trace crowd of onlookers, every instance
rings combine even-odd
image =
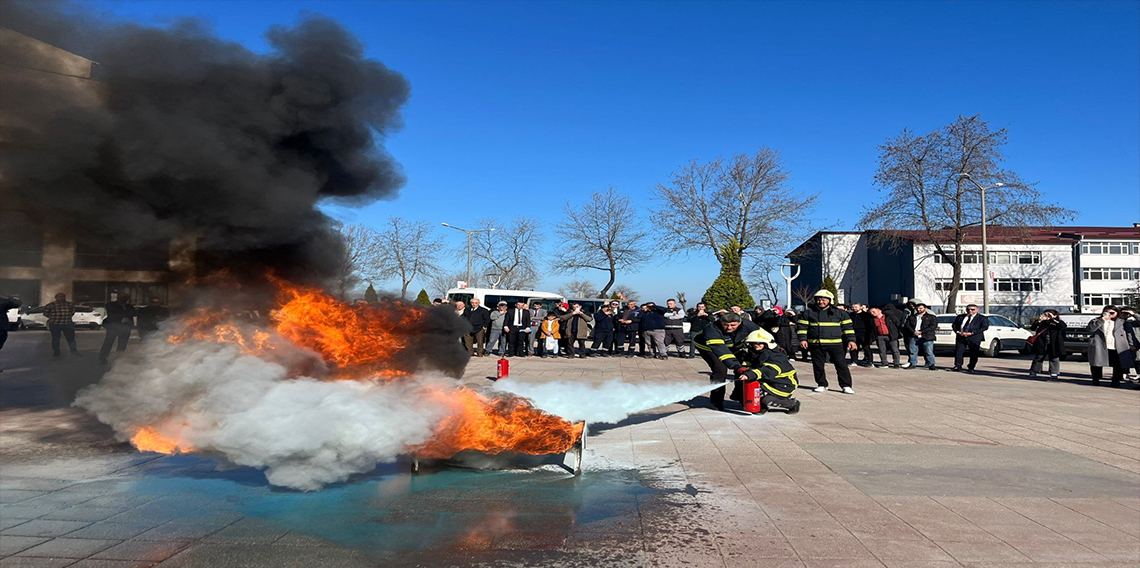
[[[812,350],[802,344],[797,334],[798,312],[778,306],[746,310],[738,306],[711,312],[703,302],[686,311],[670,298],[663,307],[655,303],[613,300],[588,314],[580,304],[562,303],[547,311],[538,301],[529,307],[523,301],[510,306],[506,301],[487,309],[475,298],[468,303],[455,302],[452,306],[471,328],[462,341],[472,356],[581,358],[595,356],[653,357],[694,357],[696,348],[683,332],[686,321],[694,333],[724,313],[733,313],[773,334],[778,348],[790,357],[810,362]],[[922,300],[912,300],[903,305],[836,304],[832,307],[846,314],[854,333],[853,349],[842,349],[844,363],[867,367],[938,370],[935,348],[938,329],[938,318]],[[1140,363],[1140,319],[1134,310],[1109,306],[1089,324],[1088,359],[1094,384],[1100,384],[1106,368],[1111,369],[1111,383],[1136,382]],[[1060,362],[1065,356],[1065,324],[1056,310],[1047,310],[1034,322],[1028,350],[1033,357],[1029,372],[1033,378],[1057,379],[1060,373]],[[948,370],[975,373],[989,319],[973,303],[950,325],[955,339],[953,363]],[[837,355],[824,353],[827,363]]]

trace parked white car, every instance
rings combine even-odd
[[[77,327],[86,327],[90,329],[98,329],[101,325],[105,316],[105,311],[101,308],[95,308],[87,306],[76,306],[76,311],[72,319]],[[22,315],[23,329],[42,329],[47,327],[47,317],[43,314],[44,306],[30,309]]]
[[[984,334],[982,344],[983,354],[988,357],[995,357],[1002,351],[1013,351],[1026,352],[1028,348],[1027,339],[1032,336],[1031,332],[1018,326],[1013,322],[1003,316],[992,314],[986,314],[991,325]],[[951,327],[958,314],[938,314],[938,329],[935,344],[935,349],[953,350],[955,345],[955,335]]]
[[[7,311],[7,322],[10,330],[20,329],[22,322],[22,312],[20,308],[12,308]]]

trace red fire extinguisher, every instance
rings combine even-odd
[[[750,380],[743,383],[744,392],[743,399],[743,408],[745,411],[753,414],[764,413],[765,409],[763,409],[761,402],[763,395],[759,380]]]
[[[506,378],[509,376],[509,360],[505,357],[503,357],[498,360],[497,365],[497,371],[496,380]]]

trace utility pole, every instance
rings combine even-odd
[[[781,276],[786,280],[786,300],[784,308],[786,309],[791,307],[792,297],[792,281],[796,279],[800,275],[801,265],[792,263],[794,264],[781,264]],[[789,274],[784,274],[784,268],[787,267]]]
[[[982,251],[983,291],[983,301],[982,314],[989,314],[990,279],[988,268],[987,229],[986,208],[985,195],[987,190],[999,188],[1006,184],[999,182],[989,186],[983,186],[977,182],[968,173],[958,173],[958,177],[969,181],[977,187],[980,191],[981,221]]]
[[[493,232],[495,228],[484,229],[480,230],[468,230],[453,226],[446,223],[442,223],[443,226],[457,230],[458,230],[467,234],[467,268],[466,277],[468,285],[470,285],[472,272],[472,240],[473,234],[481,232]]]

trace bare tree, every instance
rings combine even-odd
[[[576,207],[567,202],[564,207],[564,215],[556,230],[560,243],[552,258],[552,267],[557,272],[572,272],[583,268],[607,272],[610,277],[599,293],[603,298],[614,284],[618,270],[636,271],[637,266],[650,258],[647,245],[648,235],[641,223],[642,213],[632,206],[630,199],[611,186],[602,192],[595,192],[589,201]]]
[[[781,256],[789,244],[812,232],[802,217],[814,207],[817,196],[800,194],[792,190],[787,183],[788,174],[783,168],[777,150],[761,147],[754,155],[740,154],[728,160],[719,159],[703,164],[694,160],[671,175],[668,183],[659,183],[655,189],[655,198],[663,203],[663,214],[655,217],[655,222],[660,228],[659,242],[670,252],[709,251],[724,265],[724,247],[735,239],[739,257],[749,259],[754,263],[766,256]]]
[[[675,298],[677,302],[681,305],[682,309],[687,309],[686,293],[682,292],[678,291],[679,292],[675,292]]]
[[[427,277],[427,284],[426,288],[433,298],[443,298],[449,289],[455,288],[458,282],[466,279],[466,270],[461,270],[445,271],[441,270],[430,273]],[[477,275],[472,274],[472,280],[468,282],[468,286],[473,287],[479,286],[479,281]]]
[[[506,289],[530,289],[538,284],[537,261],[542,237],[538,230],[539,226],[536,220],[525,218],[515,218],[509,226],[502,226],[493,219],[482,219],[477,224],[477,230],[496,228],[496,230],[476,233],[473,238],[472,254],[478,266],[477,272],[499,282],[499,287]],[[466,257],[466,246],[461,253]]]
[[[408,221],[398,217],[390,217],[383,230],[376,234],[379,244],[375,262],[375,273],[381,279],[396,279],[401,283],[400,300],[406,300],[408,287],[413,280],[429,273],[438,272],[437,259],[439,251],[443,249],[443,240],[433,234],[433,229],[424,221]]]
[[[1005,128],[993,130],[977,115],[970,117],[960,116],[951,123],[925,135],[916,135],[908,129],[880,146],[879,166],[874,181],[884,195],[883,201],[865,209],[859,224],[862,229],[878,230],[872,234],[872,241],[882,245],[897,245],[904,241],[894,229],[918,230],[953,271],[951,286],[947,294],[946,312],[954,313],[962,276],[963,244],[971,234],[969,229],[981,225],[979,187],[959,174],[967,174],[981,185],[1005,184],[1001,189],[987,192],[987,224],[1015,228],[1052,223],[1072,216],[1071,212],[1061,207],[1043,202],[1041,194],[1030,184],[1025,183],[1017,174],[1001,167],[1008,133]]]
[[[777,272],[779,264],[770,257],[765,257],[757,261],[748,272],[748,284],[750,288],[753,288],[761,291],[761,297],[765,297],[771,300],[774,305],[778,305],[783,297],[780,292],[784,285],[782,281],[778,283],[773,277],[773,274]]]
[[[818,289],[802,283],[801,285],[794,287],[792,291],[794,297],[800,301],[805,306],[810,305]]]
[[[592,283],[586,280],[571,280],[558,289],[558,293],[566,297],[585,298],[605,297],[599,296],[599,292],[596,286]]]
[[[377,277],[375,268],[380,249],[378,245],[376,231],[371,228],[361,224],[338,224],[336,228],[340,234],[344,245],[337,260],[337,272],[334,279],[335,291],[340,298],[347,299],[350,292],[363,281],[370,281]]]

